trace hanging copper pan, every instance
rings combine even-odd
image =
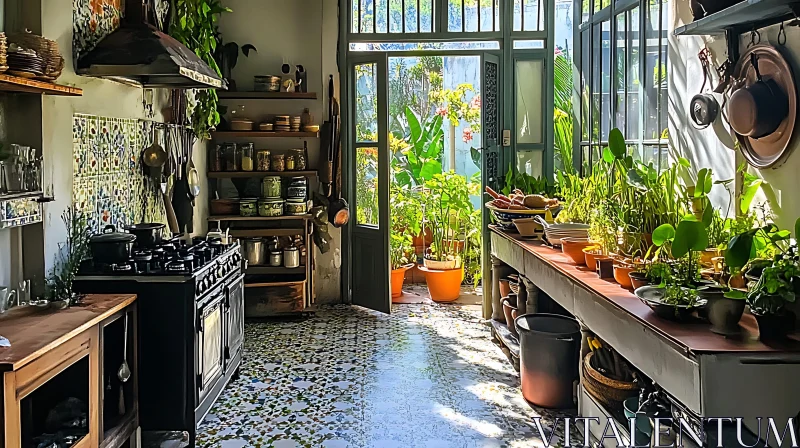
[[[778,166],[786,159],[794,146],[798,99],[791,66],[777,48],[767,45],[757,45],[750,48],[740,57],[733,74],[736,83],[726,108],[729,122],[735,132],[743,155],[749,164],[760,169]]]

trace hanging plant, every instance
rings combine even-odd
[[[217,24],[220,14],[233,11],[223,6],[220,0],[171,0],[171,18],[169,30],[170,35],[193,51],[221,77],[220,69],[214,57],[217,45],[218,28]],[[220,116],[217,109],[218,99],[216,91],[212,89],[195,91],[189,95],[190,99],[187,109],[187,113],[191,118],[191,125],[196,136],[201,139],[210,139],[210,132],[220,123]]]

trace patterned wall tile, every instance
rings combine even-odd
[[[73,49],[74,61],[78,61],[79,57],[90,51],[99,41],[119,27],[123,13],[122,0],[73,0]]]
[[[42,205],[35,199],[26,198],[6,201],[0,201],[0,229],[21,226],[35,223],[42,222]]]
[[[143,139],[149,140],[152,124],[133,119],[124,119],[76,114],[73,118],[73,160],[74,166],[73,201],[76,207],[88,215],[91,231],[100,232],[107,223],[118,227],[139,222],[164,222],[163,204],[157,186],[146,175],[140,163]]]

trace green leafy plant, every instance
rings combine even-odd
[[[591,242],[597,245],[601,254],[606,255],[614,252],[617,248],[617,237],[616,226],[612,214],[612,209],[608,201],[604,200],[594,209],[590,212],[588,236]]]
[[[696,306],[697,296],[698,298],[696,290],[682,286],[671,284],[667,284],[665,287],[665,294],[662,302],[667,304],[681,306]]]
[[[58,259],[54,268],[46,280],[46,296],[49,301],[62,300],[72,301],[74,297],[72,285],[81,263],[86,257],[89,251],[89,245],[90,233],[86,216],[76,209],[70,208],[62,213],[61,218],[67,228],[67,239],[65,243],[59,245]]]
[[[797,286],[800,281],[800,267],[798,267],[798,259],[796,246],[791,246],[785,253],[776,255],[769,266],[765,267],[757,282],[751,286],[747,295],[747,299],[752,312],[759,315],[772,315],[781,314],[787,305],[796,301],[796,294]]]
[[[240,47],[236,42],[223,43],[222,34],[218,32],[216,48],[214,54],[214,58],[220,70],[223,77],[228,83],[231,88],[235,90],[235,85],[232,78],[232,71],[237,64],[240,51],[245,57],[249,57],[251,51],[257,52],[256,46],[250,44],[246,44]]]
[[[412,237],[406,233],[398,233],[392,232],[390,236],[390,261],[392,270],[398,269],[410,263],[409,254],[413,254]]]
[[[443,173],[441,161],[444,142],[444,133],[442,129],[442,118],[439,114],[422,121],[416,113],[407,107],[405,113],[408,124],[408,134],[405,139],[405,146],[401,149],[394,152],[394,158],[392,164],[395,170],[394,178],[398,186],[422,186],[435,175]]]
[[[734,236],[729,241],[725,255],[725,261],[728,266],[733,269],[742,269],[753,260],[764,257],[759,254],[776,252],[783,253],[788,249],[789,240],[791,236],[791,232],[787,230],[781,230],[774,224],[770,223],[762,227],[755,228]],[[799,224],[796,222],[795,227],[797,228]]]
[[[671,257],[678,261],[676,265],[677,273],[675,279],[684,286],[692,286],[699,276],[699,260],[695,253],[706,249],[708,245],[708,235],[704,225],[693,215],[687,215],[679,222],[677,229],[670,224],[663,224],[654,230],[652,237],[654,245],[660,248],[668,247]]]
[[[542,177],[535,177],[523,172],[517,172],[512,165],[510,165],[504,180],[505,182],[502,191],[505,195],[509,195],[513,190],[518,188],[526,194],[540,194],[548,196],[554,194],[554,188],[548,185],[547,180]]]
[[[169,29],[170,35],[196,53],[198,57],[209,65],[218,75],[222,76],[220,69],[214,57],[217,46],[218,27],[217,23],[220,15],[225,12],[233,12],[229,8],[222,6],[221,0],[171,0],[171,21]],[[191,118],[191,125],[196,136],[201,139],[210,139],[210,131],[220,123],[220,116],[217,109],[218,99],[216,91],[212,89],[194,91],[193,95],[189,94],[189,103],[187,113]]]
[[[425,223],[432,234],[431,252],[425,256],[431,260],[442,261],[456,261],[458,266],[463,260],[463,255],[466,244],[466,232],[471,214],[474,210],[470,200],[470,192],[466,179],[452,171],[437,174],[425,183],[425,194],[424,211]]]

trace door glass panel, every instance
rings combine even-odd
[[[586,30],[581,33],[582,48],[581,57],[581,120],[580,118],[582,132],[581,133],[581,141],[588,142],[590,138],[589,134],[590,116],[589,112],[590,102],[590,71],[591,61],[590,42],[591,30]]]
[[[646,20],[649,21],[646,33],[645,64],[645,93],[646,97],[645,106],[645,130],[644,139],[657,139],[660,134],[658,122],[658,97],[660,89],[662,68],[660,59],[660,38],[659,34],[660,15],[660,3],[656,2],[652,2],[648,8]]]
[[[603,21],[602,26],[601,75],[601,82],[602,94],[601,101],[601,141],[607,141],[610,129],[611,117],[611,86],[612,82],[611,73],[611,44],[610,21]]]
[[[515,62],[516,99],[516,127],[517,131],[516,142],[525,144],[542,143],[542,113],[543,109],[542,92],[543,60],[520,60]]]
[[[523,151],[517,151],[517,168],[518,172],[527,174],[537,178],[541,178],[543,174],[543,151],[537,150],[527,150]]]
[[[591,90],[592,94],[591,111],[591,139],[592,143],[599,143],[600,116],[601,96],[601,79],[602,75],[601,66],[601,30],[600,25],[592,25],[592,80]]]
[[[626,85],[626,59],[627,55],[626,22],[626,13],[617,15],[616,26],[616,55],[617,59],[615,65],[615,82],[613,87],[615,92],[616,120],[614,126],[622,130],[626,129],[625,121],[626,121],[625,91]]]
[[[640,118],[641,102],[639,98],[640,86],[639,63],[639,7],[637,6],[628,13],[627,34],[628,41],[627,48],[628,55],[626,59],[627,86],[626,105],[627,110],[626,121],[626,128],[625,138],[633,140],[639,139]]]
[[[356,149],[356,223],[362,225],[379,226],[378,177],[378,147],[360,147]]]
[[[356,142],[376,142],[378,132],[377,109],[377,65],[373,63],[355,65],[355,110]]]

